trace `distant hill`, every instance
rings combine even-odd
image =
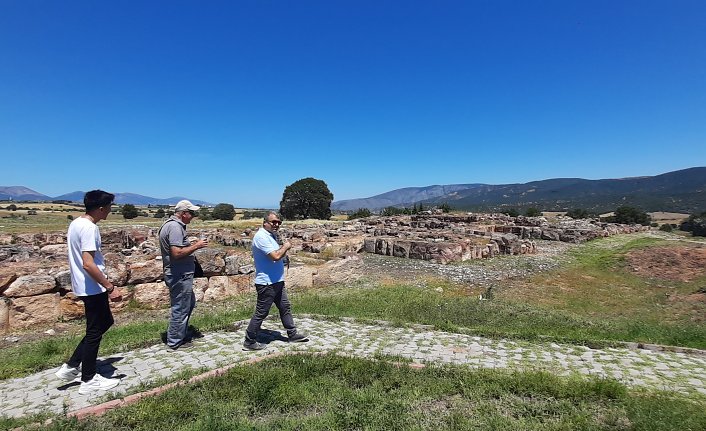
[[[575,178],[558,178],[519,184],[492,185],[482,184],[456,185],[457,190],[431,197],[426,197],[422,194],[415,196],[410,194],[410,190],[424,190],[426,187],[399,189],[369,198],[334,202],[331,208],[345,210],[365,207],[375,211],[388,206],[409,206],[420,203],[431,205],[447,202],[456,209],[472,211],[495,211],[510,208],[520,209],[534,207],[546,211],[560,211],[575,208],[581,208],[599,212],[611,211],[622,205],[636,206],[646,211],[660,211],[693,213],[706,211],[706,167],[696,167],[653,176],[612,179],[590,180]],[[385,204],[396,200],[405,202],[397,204]],[[383,195],[387,200],[376,200]],[[372,206],[358,205],[365,202]],[[441,188],[449,186],[430,186],[436,188]]]
[[[332,203],[332,209],[340,211],[353,211],[360,208],[367,208],[372,210],[376,210],[387,207],[392,206],[402,207],[407,206],[412,206],[414,203],[426,200],[432,200],[439,197],[452,195],[458,191],[471,189],[483,186],[483,184],[457,184],[453,185],[435,185],[424,187],[411,187],[398,189],[368,198],[364,198],[338,201]]]
[[[0,200],[8,200],[10,199],[18,201],[41,200],[50,200],[50,197],[39,193],[33,190],[23,186],[0,186]]]
[[[0,186],[0,200],[27,201],[48,201],[61,200],[77,202],[83,202],[85,191],[77,191],[54,197],[51,197],[22,186],[16,186],[6,187]],[[136,205],[175,205],[178,201],[189,198],[181,197],[173,197],[162,199],[131,193],[115,193],[116,196],[115,203],[120,204],[124,204],[128,203]],[[213,205],[205,201],[194,199],[188,199],[193,203],[197,205]]]

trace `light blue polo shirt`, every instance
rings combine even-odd
[[[274,262],[268,255],[274,251],[278,250],[280,246],[271,234],[265,229],[261,227],[256,233],[253,238],[252,247],[252,253],[254,260],[256,271],[255,283],[263,285],[273,284],[284,280],[285,276],[283,259]]]

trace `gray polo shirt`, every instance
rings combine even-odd
[[[170,252],[171,246],[185,247],[191,245],[186,236],[186,225],[174,215],[169,218],[161,227],[159,233],[159,238],[163,267],[165,272],[169,271],[172,274],[194,272],[195,269],[194,256],[190,255],[179,259],[172,259]]]

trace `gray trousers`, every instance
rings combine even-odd
[[[255,341],[262,323],[269,313],[270,309],[273,304],[278,308],[281,321],[289,336],[296,334],[296,329],[291,312],[291,305],[288,299],[286,291],[284,287],[284,280],[277,283],[266,285],[255,284],[257,295],[257,300],[255,313],[252,317],[246,330],[246,340],[251,341]]]
[[[170,319],[167,334],[167,345],[171,347],[176,347],[186,341],[187,335],[188,323],[192,312],[196,304],[196,299],[193,290],[193,284],[194,272],[172,274],[168,271],[165,271],[165,283],[169,289],[171,306],[170,313]]]

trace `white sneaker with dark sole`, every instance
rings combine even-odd
[[[94,374],[96,375],[90,381],[86,382],[82,382],[79,389],[79,394],[84,395],[89,394],[100,391],[105,391],[113,388],[120,383],[120,379],[106,378],[98,374]]]
[[[68,382],[71,382],[75,380],[80,377],[81,373],[81,366],[75,368],[71,367],[64,363],[60,368],[55,374],[58,378]]]

